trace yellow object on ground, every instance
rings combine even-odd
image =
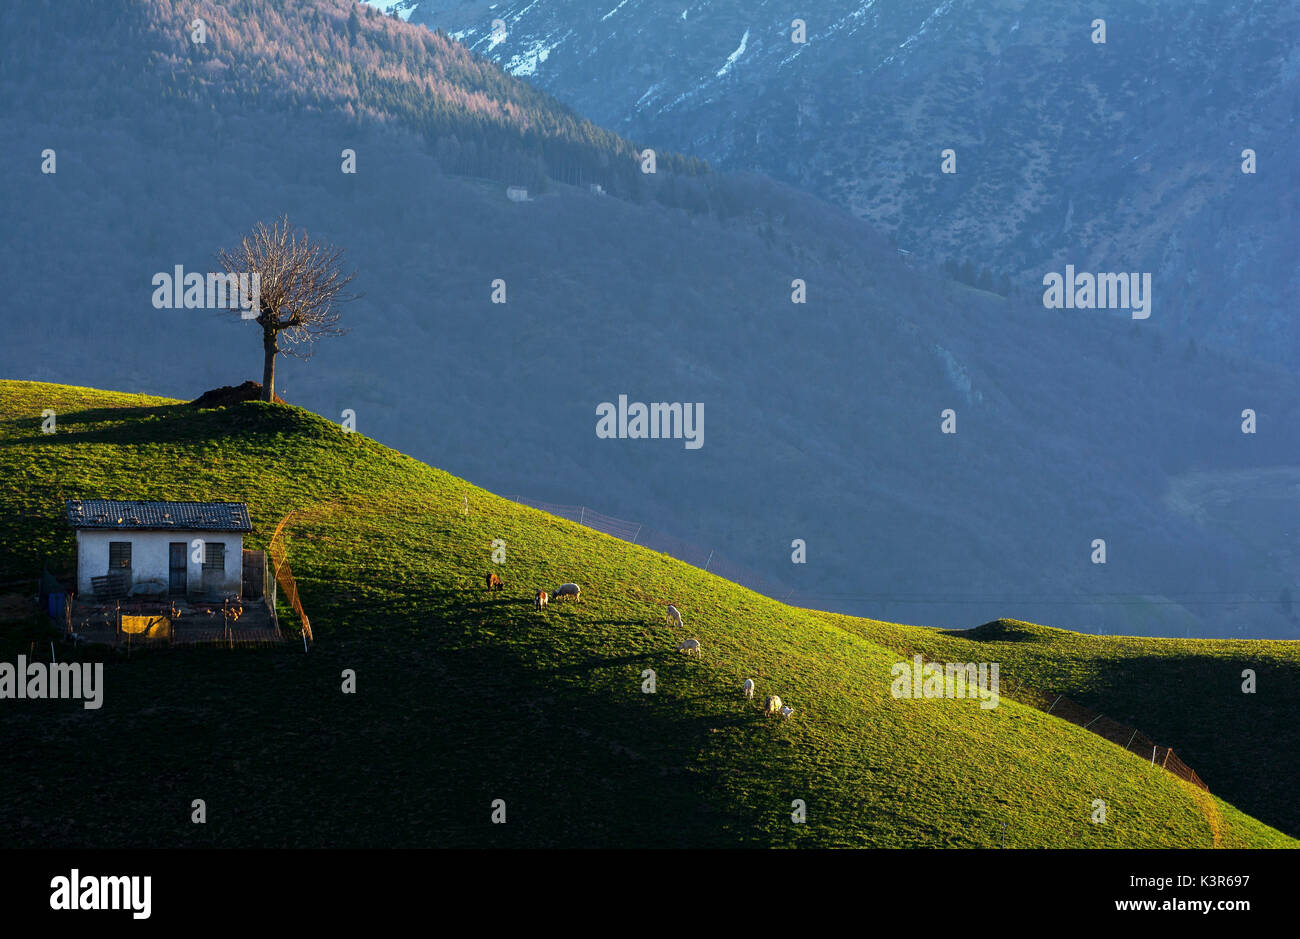
[[[142,635],[148,638],[171,638],[171,625],[169,617],[130,615],[122,614],[121,619],[121,631],[125,634]]]

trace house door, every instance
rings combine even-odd
[[[173,596],[184,596],[187,592],[187,544],[183,542],[174,542],[169,544],[169,594]]]

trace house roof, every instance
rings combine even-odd
[[[247,506],[243,503],[225,502],[155,502],[106,500],[98,499],[74,500],[66,502],[68,523],[75,528],[133,530],[155,530],[164,529],[251,532],[252,525]]]

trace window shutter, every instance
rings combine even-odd
[[[132,556],[132,542],[109,542],[109,570],[131,569]]]
[[[223,571],[225,566],[224,556],[225,544],[221,542],[205,542],[203,569],[207,571]]]

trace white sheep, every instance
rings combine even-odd
[[[783,705],[782,699],[779,696],[771,695],[766,698],[765,711],[767,715],[775,715],[782,709]]]
[[[743,693],[746,698],[752,700],[755,690],[755,684],[753,679],[746,679],[742,688]]]
[[[681,627],[683,623],[682,617],[678,609],[672,605],[667,605],[667,625]]]
[[[781,716],[785,719],[789,719],[792,714],[794,709],[788,706],[783,706],[780,711]]]
[[[581,588],[576,583],[565,583],[556,588],[551,595],[551,599],[558,601],[562,598],[566,597],[570,597],[575,601],[580,601],[580,592]]]
[[[677,651],[683,652],[687,654],[699,654],[701,649],[701,645],[698,639],[691,638],[682,642]]]

